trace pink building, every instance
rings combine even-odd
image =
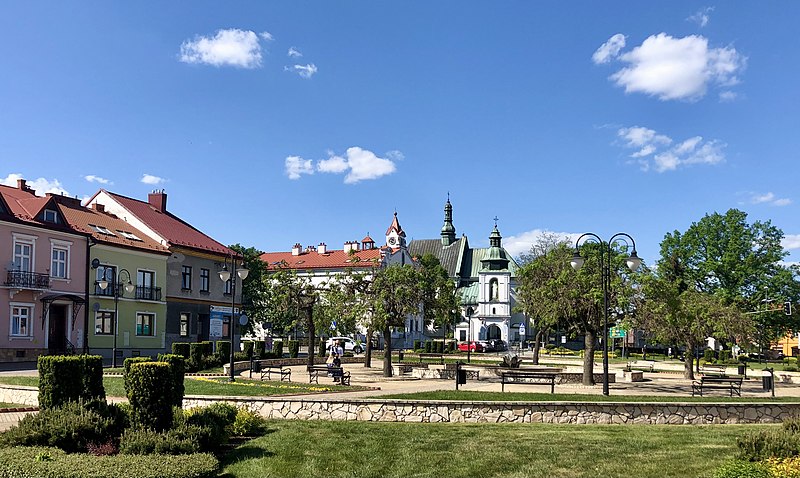
[[[84,346],[87,315],[87,265],[88,235],[71,230],[64,219],[58,203],[76,202],[80,200],[50,194],[41,198],[20,179],[16,187],[0,186],[0,263],[6,270],[0,270],[0,362],[17,361],[35,361],[39,355],[61,353],[73,350],[81,351]]]

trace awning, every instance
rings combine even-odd
[[[76,318],[82,306],[86,304],[85,299],[79,295],[67,293],[52,293],[42,296],[40,300],[44,305],[42,313],[42,327],[43,331],[49,309],[50,306],[54,301],[63,300],[71,301],[73,304],[71,328],[74,329]]]

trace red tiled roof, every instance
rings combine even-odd
[[[364,243],[374,243],[375,241],[368,235],[364,237],[361,242]]]
[[[405,237],[405,233],[402,229],[397,218],[397,211],[396,213],[395,211],[393,220],[391,224],[387,230],[386,235],[388,235],[393,231],[397,231],[398,235],[403,236]]]
[[[285,267],[292,269],[325,269],[348,268],[367,268],[380,262],[381,256],[381,249],[371,249],[361,250],[352,255],[342,250],[331,250],[322,255],[316,251],[306,251],[296,256],[292,255],[291,251],[285,252],[268,252],[261,255],[261,260],[265,262],[268,268],[279,268],[281,263],[285,263]]]
[[[169,254],[169,250],[140,231],[134,228],[130,224],[108,212],[102,212],[84,207],[79,204],[65,204],[60,202],[58,206],[65,219],[72,229],[92,235],[93,239],[100,243],[104,243],[153,252]],[[104,234],[91,226],[100,226],[110,231],[113,235]],[[140,241],[127,238],[122,234],[123,232],[138,237]]]
[[[167,240],[170,244],[213,253],[238,255],[237,253],[193,227],[168,211],[162,212],[147,202],[134,199],[104,190],[103,190],[139,219]]]
[[[68,225],[59,223],[46,222],[39,219],[41,211],[49,204],[53,210],[59,209],[56,200],[60,196],[50,197],[42,197],[36,196],[34,191],[30,189],[21,189],[3,185],[0,185],[0,195],[4,204],[7,206],[9,216],[14,220],[27,223],[52,230],[67,232],[73,232]],[[65,199],[79,202],[77,199],[65,198]],[[73,231],[81,234],[81,231]]]

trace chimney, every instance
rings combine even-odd
[[[327,247],[325,243],[321,242],[318,247],[318,253],[321,254],[326,254],[327,252]]]
[[[26,180],[24,179],[17,179],[17,188],[24,191],[25,190],[27,189],[26,184]]]
[[[91,209],[100,213],[104,213],[105,212],[105,208],[104,205],[96,202],[91,205]]]
[[[167,206],[167,195],[163,189],[161,190],[154,190],[153,192],[148,194],[148,203],[152,206],[157,210],[161,212],[166,212]]]
[[[292,251],[292,256],[299,256],[302,250],[302,247],[300,243],[297,243],[293,246]]]

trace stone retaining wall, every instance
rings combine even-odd
[[[203,406],[222,401],[251,408],[267,418],[280,419],[382,421],[401,422],[531,423],[589,424],[708,424],[775,423],[800,414],[800,403],[749,403],[745,401],[725,403],[625,403],[551,402],[547,403],[513,402],[414,401],[402,400],[359,399],[341,400],[329,395],[326,399],[295,399],[239,397],[185,396],[183,404],[184,408]],[[31,387],[0,385],[0,402],[13,403],[38,406],[38,389]]]

